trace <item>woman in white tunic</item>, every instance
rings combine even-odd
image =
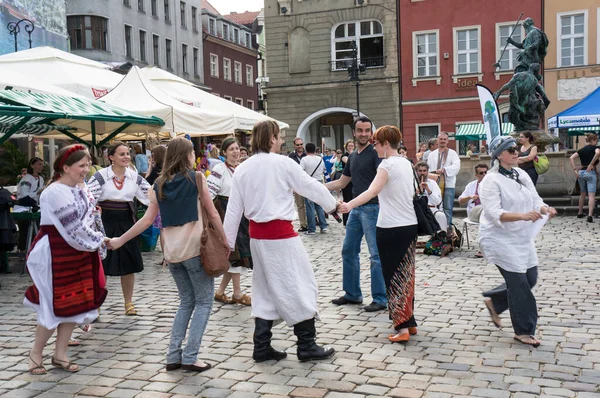
[[[236,244],[236,249],[230,257],[231,265],[228,272],[223,277],[220,285],[215,294],[215,300],[228,304],[235,303],[249,306],[251,303],[251,297],[241,292],[241,275],[246,273],[247,268],[252,268],[252,260],[250,251],[248,229],[248,220],[244,217],[242,217]],[[216,208],[222,218],[224,218],[232,186],[234,173],[239,164],[240,154],[240,148],[236,138],[230,137],[223,140],[222,149],[226,159],[225,163],[220,163],[215,165],[207,179],[208,187]],[[225,291],[230,281],[233,281],[233,294],[231,298],[226,295]]]
[[[61,149],[54,164],[55,176],[58,180],[45,189],[40,198],[41,212],[41,227],[27,259],[27,267],[34,284],[28,288],[25,294],[24,304],[34,309],[37,313],[37,325],[34,345],[29,356],[29,370],[32,375],[45,374],[46,370],[43,365],[43,348],[57,328],[56,348],[52,360],[52,365],[74,373],[80,369],[67,358],[67,346],[75,324],[86,324],[92,322],[98,315],[98,309],[106,297],[105,283],[100,260],[99,250],[103,243],[104,234],[99,221],[94,199],[83,182],[89,169],[89,153],[83,145],[73,145]]]
[[[35,157],[29,160],[26,174],[22,177],[17,186],[17,206],[15,206],[13,211],[18,212],[30,211],[30,208],[38,206],[40,194],[44,186],[44,179],[41,174],[44,167],[44,163],[42,159]],[[26,250],[28,228],[31,221],[18,221],[19,230],[18,249],[22,251]]]
[[[534,337],[538,316],[535,298],[531,290],[537,282],[537,272],[538,261],[534,237],[531,231],[532,222],[541,218],[544,213],[554,218],[556,211],[545,204],[538,194],[528,174],[518,167],[518,151],[516,141],[511,137],[495,137],[490,144],[491,161],[498,160],[499,164],[488,172],[480,185],[479,193],[483,210],[480,222],[479,240],[481,249],[487,261],[497,266],[506,283],[484,293],[485,303],[496,326],[501,327],[499,314],[509,309],[515,334],[514,339],[522,343],[536,347],[540,345],[540,341]]]
[[[283,142],[277,123],[272,121],[261,121],[254,126],[252,134],[252,148],[253,156],[237,167],[224,222],[224,226],[230,248],[234,248],[241,219],[244,214],[250,223],[250,245],[254,265],[252,284],[252,315],[255,319],[254,346],[253,359],[258,362],[270,359],[278,360],[286,357],[286,353],[277,351],[271,347],[271,329],[274,323],[282,320],[294,328],[294,332],[298,338],[297,355],[300,361],[328,358],[334,354],[333,348],[318,346],[315,342],[315,319],[318,315],[317,302],[318,291],[312,267],[306,251],[292,224],[295,214],[293,192],[319,204],[329,213],[336,209],[336,201],[323,185],[303,171],[295,161],[279,154]]]

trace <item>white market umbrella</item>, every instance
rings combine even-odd
[[[159,88],[141,72],[140,67],[134,66],[118,85],[99,100],[145,116],[154,116],[163,120],[166,124],[158,131],[180,134],[188,134],[193,137],[198,136],[221,135],[234,133],[234,119],[226,113],[201,109],[188,105],[174,98]]]
[[[166,71],[156,67],[146,67],[140,70],[149,79],[159,88],[174,98],[189,105],[202,109],[229,114],[234,118],[234,123],[235,129],[244,130],[251,130],[258,121],[267,120],[273,120],[277,122],[280,128],[289,128],[288,124],[274,119],[233,102],[209,93],[198,88],[194,84]]]
[[[46,82],[79,95],[94,99],[105,94],[119,83],[123,76],[109,70],[110,66],[51,47],[38,47],[0,56],[0,73],[17,72]]]
[[[36,76],[27,76],[10,68],[6,68],[0,63],[0,89],[11,89],[43,94],[54,94],[75,97],[77,97],[77,95],[69,91],[49,83]]]

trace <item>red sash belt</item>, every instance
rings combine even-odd
[[[258,223],[251,220],[249,222],[249,234],[251,239],[270,240],[275,240],[286,239],[299,236],[294,229],[291,221],[283,220],[274,220],[264,223]]]
[[[40,239],[47,235],[51,250],[53,299],[54,315],[61,317],[70,317],[99,308],[106,298],[105,279],[99,252],[86,252],[77,250],[69,245],[62,237],[56,228],[50,225],[42,225],[32,245],[33,249]],[[34,304],[40,304],[38,289],[33,285],[26,290],[25,297]]]

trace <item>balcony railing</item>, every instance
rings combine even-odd
[[[362,63],[368,68],[376,68],[385,67],[385,56],[375,57],[363,58],[359,59],[359,64]],[[353,59],[344,59],[342,60],[335,60],[331,61],[333,71],[343,71],[352,66]]]

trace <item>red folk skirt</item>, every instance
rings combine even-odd
[[[32,245],[32,249],[37,242],[45,236],[48,236],[51,253],[51,258],[53,298],[53,306],[54,314],[59,317],[70,317],[99,308],[106,298],[108,292],[105,288],[106,282],[100,256],[98,251],[88,252],[76,250],[65,241],[55,227],[50,225],[42,225]],[[40,304],[39,293],[36,287],[32,285],[26,290],[25,295],[28,300],[35,304]]]

